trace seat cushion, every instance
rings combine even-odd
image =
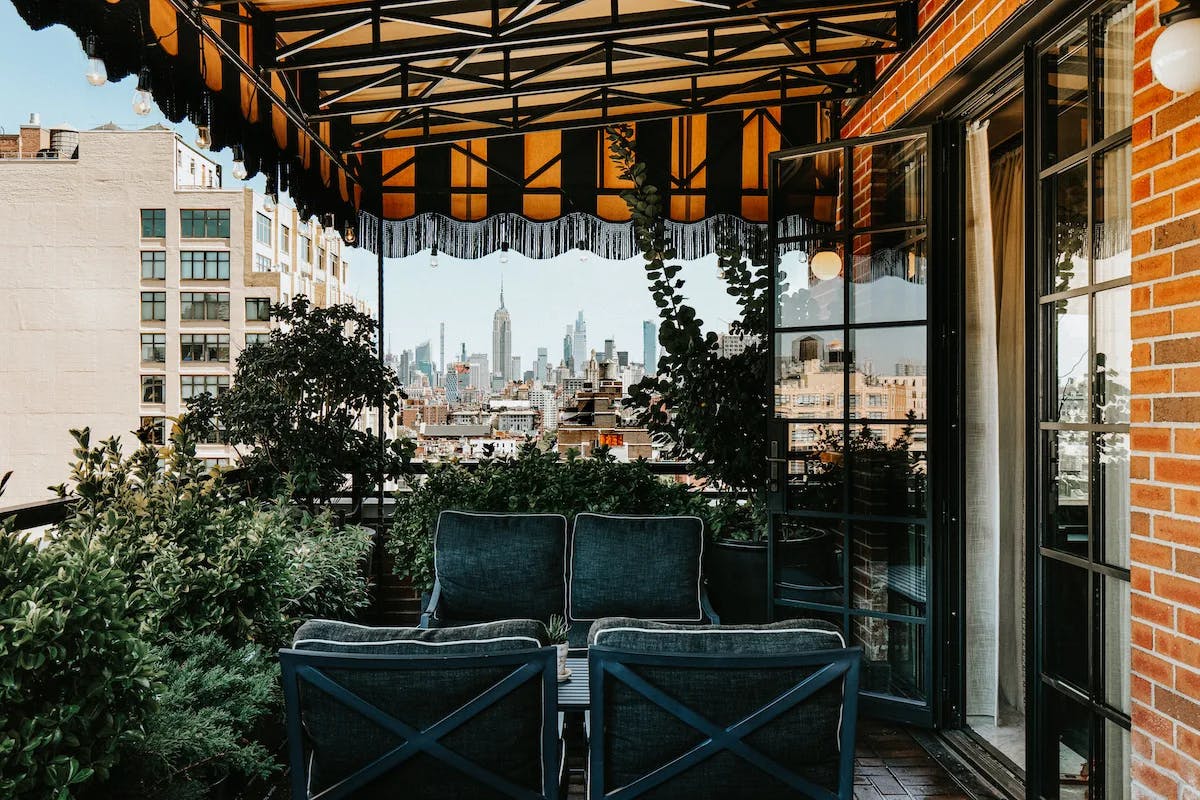
[[[292,649],[342,653],[353,653],[379,655],[419,655],[424,656],[478,654],[516,651],[547,646],[548,638],[545,626],[538,620],[518,619],[456,627],[444,627],[432,629],[363,626],[351,623],[319,619],[306,622],[295,633]]]
[[[440,514],[435,540],[435,573],[442,590],[436,612],[438,619],[460,620],[549,619],[553,614],[563,615],[566,603],[566,567],[567,521],[563,515],[541,514],[491,514],[445,511]]]
[[[588,621],[611,616],[627,616],[684,622],[701,622],[704,618],[700,600],[704,531],[703,523],[698,517],[617,516],[582,513],[576,517],[570,555],[570,619]]]
[[[685,626],[622,618],[593,622],[589,643],[600,648],[659,654],[706,654],[768,657],[842,648],[844,640],[839,630],[821,621],[799,620],[752,626]],[[722,727],[734,725],[760,710],[821,668],[813,665],[730,667],[717,658],[714,665],[626,665],[633,673],[706,719]],[[593,695],[604,680],[604,780],[607,791],[628,784],[666,764],[706,737],[610,674],[601,679],[593,671]],[[843,699],[842,680],[835,680],[747,736],[744,742],[760,753],[831,792],[837,791]],[[654,798],[688,800],[780,800],[802,796],[780,779],[728,752],[718,753],[655,789]]]

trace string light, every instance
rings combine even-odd
[[[151,78],[149,68],[143,67],[139,70],[137,86],[132,101],[132,107],[135,114],[139,116],[148,116],[153,107],[153,100],[150,90],[150,82]]]
[[[580,239],[577,243],[577,248],[580,252],[579,259],[580,262],[587,262],[590,258],[590,252],[586,240]]]
[[[812,257],[809,264],[812,273],[818,280],[829,280],[837,277],[841,271],[841,258],[835,250],[819,250]]]
[[[196,147],[203,151],[211,148],[212,143],[210,127],[210,106],[208,93],[206,91],[202,98],[200,118],[197,122],[197,135],[195,139],[195,143]]]
[[[438,249],[436,244],[434,244],[431,249],[430,267],[436,269],[438,266]]]
[[[85,77],[88,83],[93,86],[101,86],[107,82],[107,73],[105,63],[98,55],[97,38],[93,33],[86,38],[85,47],[87,58],[87,64],[85,72]]]
[[[356,233],[355,228],[352,222],[346,222],[343,239],[347,245],[352,246],[356,243]]]
[[[244,161],[244,157],[243,148],[239,145],[233,145],[233,161],[231,174],[234,179],[241,181],[247,179],[248,173]]]

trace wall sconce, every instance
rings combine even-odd
[[[1152,71],[1157,80],[1165,87],[1176,92],[1193,92],[1200,88],[1200,0],[1182,0],[1178,7],[1160,16],[1160,23],[1164,28],[1153,46],[1150,58]]]

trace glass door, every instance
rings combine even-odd
[[[867,712],[913,722],[931,724],[932,665],[929,423],[927,409],[929,334],[930,132],[923,128],[784,151],[772,156],[771,232],[774,256],[772,356],[774,401],[772,449],[772,530],[771,569],[775,618],[821,618],[841,627],[849,642],[864,647],[863,700]]]
[[[1034,704],[1037,716],[1032,733],[1031,789],[1044,798],[1126,798],[1129,792],[1130,604],[1129,535],[1130,462],[1129,445],[1131,356],[1130,199],[1134,3],[1121,1],[1079,20],[1035,52],[1030,68],[1036,75],[1039,149],[1035,182],[1038,226],[1037,314],[1040,373],[1035,435],[1038,448],[1037,634],[1035,648]]]

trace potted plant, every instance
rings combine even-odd
[[[557,649],[557,673],[559,682],[569,679],[571,672],[567,669],[566,662],[569,648],[568,641],[569,626],[563,616],[555,614],[551,616],[546,627],[549,640]]]
[[[680,265],[671,263],[675,255],[667,242],[663,221],[663,199],[657,187],[647,183],[647,165],[638,162],[633,130],[623,124],[608,129],[611,156],[633,187],[621,195],[631,212],[637,243],[644,254],[650,291],[659,310],[661,355],[653,375],[630,387],[627,405],[636,410],[638,423],[647,427],[666,457],[691,462],[693,475],[724,494],[707,512],[712,543],[707,549],[706,569],[711,600],[724,622],[763,622],[770,614],[770,580],[767,571],[767,522],[765,489],[770,477],[766,458],[771,397],[768,380],[769,287],[772,273],[765,232],[758,230],[746,241],[739,241],[732,226],[717,233],[718,271],[741,310],[740,318],[730,323],[729,334],[746,337],[746,348],[734,355],[724,356],[717,333],[709,331],[686,300]]]

